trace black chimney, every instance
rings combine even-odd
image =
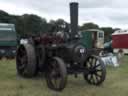
[[[71,22],[70,20],[71,24],[71,38],[74,38],[78,31],[78,3],[76,2],[71,2],[70,5],[70,18]]]

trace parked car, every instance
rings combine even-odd
[[[16,50],[17,40],[16,41],[17,38],[15,29],[15,25],[14,24],[0,23],[0,58],[4,57],[9,58],[14,58],[16,54]]]

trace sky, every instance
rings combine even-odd
[[[79,3],[79,25],[80,25],[84,24],[82,23],[93,22],[97,24],[101,27],[112,27],[117,28],[128,29],[128,0],[0,0],[0,10],[6,11],[7,12],[11,14],[20,15],[22,15],[26,13],[29,14],[35,14],[47,19],[48,21],[52,19],[55,20],[59,18],[61,18],[67,21],[68,22],[70,22],[69,5],[70,2],[74,2],[74,1]]]

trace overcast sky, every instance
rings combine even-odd
[[[79,23],[80,25],[86,22],[93,22],[97,24],[102,27],[103,26],[120,27],[118,28],[128,29],[128,0],[0,0],[0,10],[3,10],[11,14],[22,15],[26,13],[32,14],[30,13],[36,14],[47,19],[47,20],[54,19],[62,18],[67,21],[70,22],[69,18],[69,2],[74,1],[80,2],[79,3]]]

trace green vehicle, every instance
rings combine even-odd
[[[4,57],[9,58],[14,58],[16,54],[16,50],[17,40],[16,36],[17,37],[16,35],[15,26],[14,24],[0,23],[0,58]]]
[[[82,31],[80,32],[82,39],[81,37],[81,41],[85,48],[89,49],[93,49],[92,48],[96,50],[94,52],[96,53],[93,53],[99,55],[103,52],[104,48],[104,31],[97,29],[89,29],[87,30]]]
[[[82,39],[81,40],[85,47],[86,48],[98,48],[103,49],[104,47],[104,31],[97,29],[90,29],[82,31],[81,32]]]

